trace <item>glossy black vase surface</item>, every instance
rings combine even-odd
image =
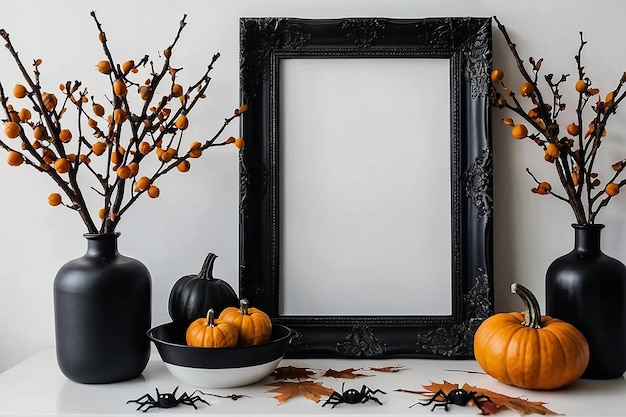
[[[573,251],[557,259],[549,266],[546,276],[546,311],[547,315],[564,320],[578,328],[588,340],[590,351],[590,362],[582,378],[597,379],[607,379],[619,377],[626,371],[626,266],[621,262],[601,252],[601,229],[605,226],[598,224],[584,226],[572,225],[575,230],[575,243]]]
[[[146,367],[150,354],[150,345],[147,333],[151,324],[151,278],[148,270],[141,261],[118,254],[117,243],[119,234],[86,234],[87,250],[86,254],[63,265],[57,273],[54,283],[54,307],[57,362],[64,375],[75,382],[84,383],[112,383],[131,379],[140,375]]]

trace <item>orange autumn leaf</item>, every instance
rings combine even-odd
[[[550,415],[559,415],[544,406],[545,402],[536,401],[532,401],[519,397],[512,397],[486,389],[469,385],[465,383],[461,388],[468,392],[475,392],[477,396],[484,395],[488,397],[492,401],[481,401],[482,412],[479,415],[490,415],[508,409],[516,412],[521,416],[529,414]],[[452,391],[459,388],[458,384],[449,382],[444,380],[443,383],[432,383],[428,385],[422,385],[427,392],[406,390],[396,390],[403,392],[420,394],[430,398],[440,390],[447,394]],[[471,401],[468,405],[474,405]]]
[[[328,396],[332,394],[334,390],[324,386],[320,383],[308,380],[300,381],[295,382],[287,381],[281,381],[269,384],[268,385],[276,387],[266,392],[276,393],[279,394],[273,397],[281,403],[282,403],[293,397],[302,396],[317,403],[321,398],[323,396]]]
[[[510,397],[496,392],[481,388],[464,384],[462,388],[468,391],[475,391],[480,395],[485,395],[489,397],[491,401],[495,406],[496,410],[494,413],[503,409],[509,409],[517,412],[521,416],[528,414],[553,415],[557,415],[559,414],[550,410],[543,405],[547,403],[536,401],[531,401],[518,397]]]
[[[432,383],[429,385],[423,385],[423,388],[429,391],[433,394],[440,390],[447,394],[449,392],[459,388],[458,384],[449,382],[445,380],[444,379],[443,383]]]
[[[358,373],[359,369],[347,368],[348,369],[340,370],[329,369],[322,375],[325,377],[342,378],[349,379],[353,379],[361,377],[367,377],[373,375],[367,375],[362,373]]]

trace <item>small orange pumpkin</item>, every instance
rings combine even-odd
[[[188,345],[199,347],[232,347],[237,345],[238,339],[238,333],[236,328],[231,324],[225,321],[214,319],[214,309],[209,309],[206,318],[198,318],[189,325],[186,332],[186,341]]]
[[[523,388],[548,390],[562,387],[573,382],[581,376],[587,367],[589,359],[589,346],[583,334],[569,323],[547,316],[541,316],[539,305],[534,295],[528,289],[514,282],[511,286],[511,291],[519,295],[525,304],[525,313],[498,313],[486,319],[478,328],[474,337],[474,352],[476,360],[485,372],[501,382]]]
[[[271,320],[267,314],[257,308],[249,307],[247,299],[240,299],[240,308],[232,307],[225,308],[219,316],[220,320],[226,321],[234,325],[238,332],[239,336],[239,345],[254,345],[266,342],[270,340],[272,331],[272,325]]]

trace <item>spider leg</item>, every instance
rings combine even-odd
[[[189,400],[193,403],[197,402],[201,402],[210,406],[211,404],[206,401],[199,396],[198,395],[194,395],[196,396],[189,397]]]
[[[322,404],[322,408],[323,407],[328,404],[332,404],[332,408],[333,408],[337,405],[345,402],[343,399],[342,395],[335,391],[333,391],[326,401]]]
[[[211,405],[197,395],[193,397],[190,397],[187,393],[183,393],[177,400],[177,404],[182,404],[189,405],[194,407],[194,409],[198,409],[195,403],[199,401],[204,403],[208,405]]]
[[[369,395],[367,394],[373,395],[377,393],[387,394],[386,393],[380,389],[373,390],[370,388],[364,385],[361,391],[362,395]]]
[[[436,407],[444,407],[444,410],[447,411],[448,411],[448,403],[447,401],[445,402],[441,402],[435,403],[431,409],[431,411],[434,411]]]
[[[419,402],[419,404],[424,405],[424,406],[432,404],[434,402],[442,402],[442,401],[446,402],[448,401],[448,397],[446,395],[442,390],[438,390],[427,402]],[[440,397],[443,399],[438,399],[438,397]]]
[[[361,402],[364,403],[370,400],[372,400],[376,402],[380,405],[382,405],[382,402],[377,398],[373,396],[368,393],[363,399]]]
[[[135,410],[140,410],[145,406],[151,406],[146,409],[142,411],[147,411],[147,409],[152,408],[156,402],[153,397],[149,394],[146,394],[135,400],[128,400],[127,403],[135,403],[139,404],[139,407]]]
[[[483,409],[481,403],[486,402],[492,402],[490,398],[488,396],[484,395],[477,395],[479,396],[473,395],[472,398],[473,401],[476,406],[482,411],[483,411]]]

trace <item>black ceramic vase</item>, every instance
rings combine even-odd
[[[131,379],[140,375],[146,367],[150,354],[150,346],[147,334],[151,324],[151,277],[145,265],[137,260],[118,254],[117,243],[119,233],[111,234],[86,234],[87,244],[86,254],[63,265],[57,273],[54,283],[54,307],[56,350],[58,365],[66,377],[78,383],[112,383]]]
[[[546,276],[546,309],[547,315],[567,321],[581,331],[588,341],[590,350],[590,362],[582,378],[597,379],[607,379],[619,377],[626,371],[626,266],[621,262],[601,252],[601,230],[605,225],[596,224],[581,226],[574,224],[575,234],[575,243],[573,251],[557,259],[549,266]]]

